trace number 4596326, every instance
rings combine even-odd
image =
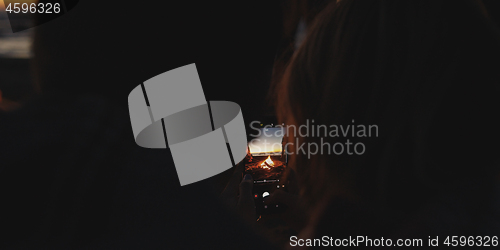
[[[9,3],[6,9],[6,12],[11,13],[41,13],[41,14],[45,13],[49,14],[52,13],[56,13],[56,14],[61,12],[61,8],[60,3]]]
[[[498,236],[475,236],[477,237],[471,236],[448,236],[443,243],[444,245],[449,246],[494,246],[494,247],[498,246]]]

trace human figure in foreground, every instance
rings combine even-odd
[[[319,15],[300,48],[295,53],[276,89],[276,109],[280,122],[297,127],[313,120],[315,124],[332,125],[346,125],[357,124],[378,126],[378,136],[366,137],[318,137],[305,137],[289,134],[288,142],[294,143],[289,149],[292,153],[290,167],[295,170],[301,190],[299,197],[279,191],[268,198],[268,202],[285,202],[291,207],[301,207],[290,222],[296,222],[301,216],[305,219],[299,238],[320,238],[325,235],[340,239],[358,235],[376,238],[422,238],[426,247],[428,236],[494,236],[500,233],[499,195],[498,190],[499,163],[498,154],[499,125],[498,120],[500,71],[496,62],[500,55],[499,32],[489,19],[480,1],[390,0],[370,1],[342,0],[329,6]],[[296,151],[295,138],[301,143],[321,144],[351,141],[364,143],[366,151],[359,155],[325,153],[308,156]]]

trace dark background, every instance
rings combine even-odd
[[[196,64],[207,100],[223,100],[236,102],[241,106],[245,123],[272,114],[272,107],[268,105],[266,98],[271,79],[272,69],[281,38],[281,11],[279,2],[208,2],[204,1],[172,2],[145,1],[128,3],[81,1],[75,8],[60,17],[35,28],[35,61],[2,58],[3,68],[12,76],[6,81],[23,79],[24,86],[31,86],[31,78],[41,87],[43,96],[29,95],[19,99],[25,104],[20,110],[0,117],[1,158],[0,177],[0,189],[6,205],[1,210],[0,225],[10,232],[0,242],[0,246],[62,248],[87,246],[107,249],[115,247],[145,248],[170,246],[176,249],[203,247],[234,248],[269,247],[219,204],[217,196],[227,182],[232,169],[210,179],[183,187],[179,185],[172,159],[167,150],[143,149],[135,145],[128,115],[128,93],[139,84],[159,74],[190,63]],[[33,67],[35,75],[30,78],[28,74]],[[10,69],[16,61],[21,66]]]

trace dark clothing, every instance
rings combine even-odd
[[[468,187],[438,194],[431,200],[424,204],[416,199],[413,206],[406,210],[390,209],[372,204],[357,202],[341,198],[332,199],[326,206],[325,211],[313,222],[314,228],[314,238],[320,238],[325,235],[338,239],[356,238],[358,236],[365,237],[365,242],[361,242],[356,246],[360,248],[367,247],[371,249],[374,240],[384,238],[385,247],[389,244],[397,245],[399,239],[422,240],[419,247],[435,247],[429,245],[429,238],[434,239],[438,238],[438,243],[441,247],[446,246],[445,242],[448,236],[448,242],[453,244],[451,236],[464,237],[474,236],[474,240],[465,243],[475,246],[482,244],[497,246],[494,242],[485,243],[487,237],[491,239],[500,235],[500,184],[490,183],[491,185]],[[478,236],[485,240],[478,241]],[[366,238],[371,239],[371,244]],[[376,248],[386,249],[380,246]]]

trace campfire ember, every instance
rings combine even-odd
[[[279,179],[285,168],[286,167],[283,161],[280,160],[280,156],[267,156],[266,158],[258,156],[254,157],[252,162],[246,162],[245,167],[246,171],[251,172],[255,180],[264,179]]]
[[[261,168],[270,170],[275,165],[273,161],[271,159],[269,155],[268,158],[260,164],[260,166]]]

